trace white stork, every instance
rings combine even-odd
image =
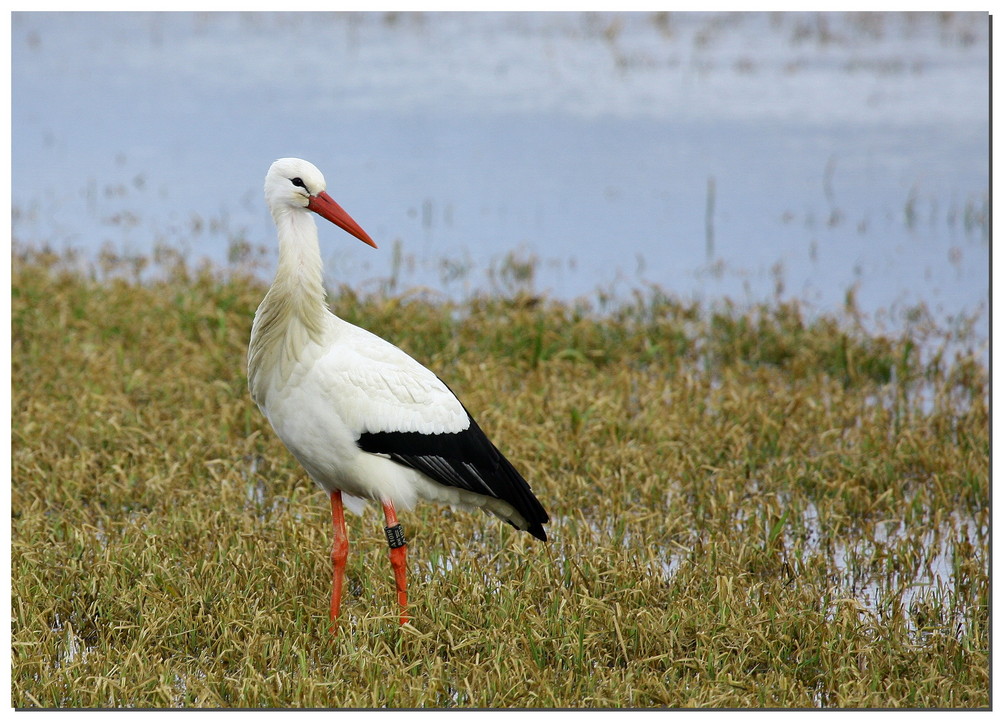
[[[425,500],[466,508],[479,507],[544,541],[548,516],[522,476],[493,445],[454,394],[437,376],[392,344],[335,316],[327,307],[317,229],[311,213],[320,215],[375,248],[373,240],[326,192],[325,178],[315,166],[301,159],[287,158],[274,161],[265,178],[265,196],[278,231],[279,251],[276,278],[254,316],[248,353],[248,382],[251,395],[280,438],[318,486],[330,495],[333,522],[331,631],[336,631],[348,545],[343,505],[360,514],[367,499],[382,503],[402,625],[408,621],[406,606],[406,543],[395,512]]]

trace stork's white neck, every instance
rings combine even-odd
[[[323,266],[319,246],[317,228],[311,213],[306,210],[292,210],[276,214],[274,219],[278,230],[279,246],[278,264],[274,286],[286,291],[303,293],[317,299],[322,305],[326,294],[323,285]]]
[[[264,400],[272,369],[283,377],[304,358],[302,353],[309,344],[323,345],[325,334],[335,320],[326,306],[326,295],[323,283],[323,268],[315,222],[309,211],[290,209],[283,212],[273,212],[279,238],[278,264],[275,280],[258,308],[254,319],[248,356],[248,376],[252,393],[260,405]]]

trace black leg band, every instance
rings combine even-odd
[[[389,547],[393,549],[405,546],[406,542],[401,524],[398,524],[392,527],[385,527],[385,532]]]

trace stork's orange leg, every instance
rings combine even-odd
[[[397,597],[401,612],[400,625],[406,624],[409,620],[407,611],[406,570],[406,544],[402,528],[397,518],[393,505],[384,501],[383,506],[386,522],[386,534],[389,545],[389,557],[394,573]]]
[[[337,630],[337,622],[340,612],[342,588],[349,547],[341,491],[334,491],[330,496],[334,534],[333,547],[331,554],[333,569],[332,591],[330,609],[331,626],[330,631],[335,634]]]

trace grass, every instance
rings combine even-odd
[[[410,543],[412,624],[400,629],[379,513],[347,518],[352,542],[340,635],[328,637],[329,527],[327,503],[271,431],[245,390],[245,351],[252,314],[266,289],[260,281],[221,270],[192,271],[176,260],[161,279],[137,283],[104,269],[74,269],[66,258],[15,249],[12,271],[12,705],[22,707],[983,707],[990,706],[989,455],[988,373],[970,356],[946,357],[909,337],[894,339],[866,334],[847,319],[807,319],[794,303],[748,309],[687,305],[653,290],[601,311],[514,294],[453,305],[403,296],[358,296],[342,287],[331,296],[337,311],[408,349],[443,376],[529,481],[553,517],[547,546],[484,515],[424,505],[402,517]]]

